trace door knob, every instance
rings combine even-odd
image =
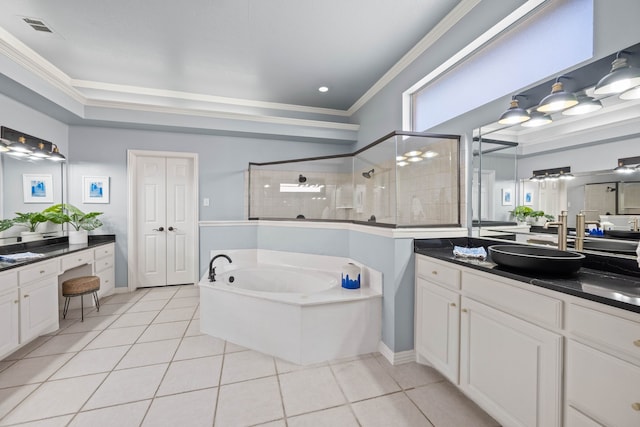
[[[171,226],[169,228],[168,226],[168,231],[174,231],[178,229]]]
[[[160,232],[164,231],[164,227],[160,226],[162,227],[159,227],[158,229],[154,229],[151,231],[160,231]]]

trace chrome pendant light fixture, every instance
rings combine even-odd
[[[498,123],[502,125],[510,125],[519,124],[527,121],[531,119],[529,113],[524,109],[519,106],[519,103],[516,97],[520,95],[514,95],[511,100],[510,107],[499,117]]]
[[[521,124],[523,127],[532,128],[547,125],[553,122],[552,118],[548,115],[546,115],[537,111],[533,111],[530,113],[531,119]]]
[[[628,90],[620,94],[619,98],[623,100],[629,100],[640,99],[640,86]]]
[[[50,155],[49,160],[57,162],[62,162],[66,161],[66,157],[59,152],[59,150],[58,146],[54,144],[53,149]]]
[[[545,113],[551,113],[563,110],[574,106],[578,104],[578,100],[574,94],[570,92],[566,92],[560,79],[564,77],[564,76],[557,77],[555,82],[552,86],[551,94],[542,99],[536,109],[538,112]]]
[[[574,106],[563,111],[562,114],[570,116],[586,114],[600,110],[602,107],[602,103],[598,100],[592,97],[587,96],[585,92],[577,94],[578,104]]]
[[[30,155],[34,151],[32,147],[26,144],[26,138],[22,136],[18,138],[18,141],[12,142],[8,147],[10,151],[14,152],[13,155],[20,156],[20,154],[14,154],[17,153],[21,153],[22,156]]]
[[[594,94],[599,95],[606,95],[620,93],[632,88],[640,85],[640,69],[633,67],[628,64],[627,58],[620,57],[622,51],[619,51],[612,63],[612,67],[610,72],[602,78],[600,79],[595,88]]]

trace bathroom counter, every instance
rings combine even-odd
[[[480,238],[453,238],[451,239],[429,239],[415,240],[414,247],[415,253],[435,258],[478,270],[487,272],[511,279],[601,303],[633,312],[640,313],[640,270],[635,260],[616,257],[611,257],[588,254],[581,269],[575,274],[567,276],[549,275],[543,275],[539,273],[504,268],[491,261],[490,254],[485,261],[459,258],[453,256],[453,246],[476,247],[482,246],[486,249],[493,244],[502,244],[506,242]]]
[[[0,255],[5,255],[25,252],[42,253],[44,256],[16,262],[8,262],[0,261],[0,272],[51,259],[76,252],[82,251],[115,242],[115,235],[90,235],[88,244],[82,245],[69,245],[66,237],[55,238],[32,242],[22,243],[0,247]]]

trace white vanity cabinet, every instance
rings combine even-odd
[[[20,336],[20,344],[25,343],[43,333],[49,332],[57,329],[59,324],[57,299],[58,293],[58,279],[59,269],[57,260],[42,261],[18,271],[19,284]]]
[[[8,353],[19,345],[19,301],[17,272],[13,271],[0,273],[0,355]]]
[[[115,267],[114,254],[115,244],[107,244],[99,247],[93,250],[94,264],[94,274],[100,277],[100,284],[99,297],[101,298],[113,294],[115,287]]]
[[[640,427],[640,323],[632,319],[624,313],[614,314],[609,310],[602,310],[577,304],[571,304],[568,313],[568,329],[570,334],[567,346],[567,383],[566,387],[567,401],[570,410],[566,426],[575,427],[584,425],[580,419],[591,419],[594,425],[600,425],[626,427]],[[581,416],[575,415],[577,411]]]

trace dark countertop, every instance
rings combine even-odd
[[[414,240],[414,252],[477,270],[487,272],[511,279],[601,303],[634,312],[640,313],[640,270],[635,260],[613,257],[587,254],[582,267],[576,274],[565,276],[551,275],[547,276],[534,272],[524,270],[508,269],[492,262],[490,256],[484,261],[464,259],[453,257],[453,246],[474,247],[484,246],[486,250],[492,244],[505,244],[505,242],[484,238],[453,238],[451,239],[428,239]]]
[[[69,245],[67,237],[54,238],[26,243],[22,243],[0,247],[0,255],[27,252],[41,253],[45,256],[17,262],[6,262],[0,261],[0,272],[47,260],[80,251],[115,242],[115,235],[90,235],[88,244],[84,245]]]

